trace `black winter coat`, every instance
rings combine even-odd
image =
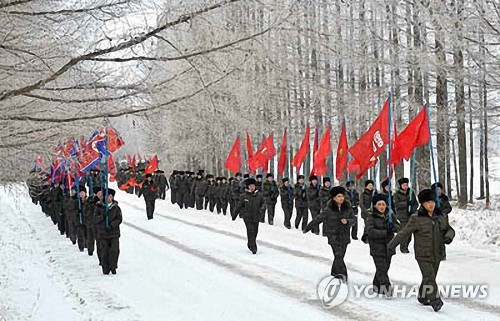
[[[332,245],[345,245],[350,243],[350,227],[355,224],[355,218],[352,212],[351,206],[348,201],[344,201],[339,209],[335,202],[329,201],[326,207],[322,209],[320,214],[307,225],[305,232],[310,231],[313,227],[323,223],[323,233],[328,239],[328,243]],[[341,219],[346,219],[348,224],[342,224]]]
[[[146,181],[142,184],[142,187],[139,192],[138,197],[141,197],[142,194],[146,200],[154,200],[157,198],[158,188],[155,183]]]
[[[118,202],[114,201],[108,205],[108,212],[109,230],[106,230],[106,212],[105,205],[100,201],[95,205],[94,216],[97,227],[97,239],[107,239],[111,238],[120,237],[120,227],[119,227],[122,222],[122,213],[120,207],[118,206]]]
[[[280,195],[281,203],[287,205],[292,206],[294,202],[294,196],[295,198],[294,192],[294,188],[291,186],[290,185],[287,187],[283,185],[282,185],[279,190]]]
[[[297,183],[296,182],[294,191],[295,195],[295,204],[296,208],[308,208],[307,189],[306,185],[301,185]]]
[[[402,221],[408,221],[411,215],[415,213],[418,205],[415,195],[412,191],[410,196],[410,190],[405,191],[401,189],[398,189],[394,196],[395,209],[399,219]]]
[[[388,255],[387,244],[391,241],[395,234],[395,231],[399,228],[399,224],[395,221],[393,221],[397,223],[390,226],[388,216],[387,217],[388,212],[386,209],[386,213],[381,213],[374,209],[372,214],[367,217],[364,233],[362,239],[363,242],[368,242],[370,247],[370,256],[380,256],[384,257]]]
[[[372,197],[378,193],[375,191],[370,191],[370,190],[365,188],[365,189],[361,195],[360,200],[361,215],[363,219],[367,219],[371,212],[372,202]]]
[[[331,198],[330,191],[331,188],[325,187],[327,186],[322,186],[319,192],[319,197],[321,209],[325,208],[327,205]]]
[[[270,203],[276,203],[279,195],[279,192],[278,187],[275,181],[269,182],[271,181],[266,180],[263,184],[263,195],[265,202]]]
[[[264,199],[261,193],[257,189],[253,192],[247,191],[241,196],[235,211],[232,217],[234,220],[238,214],[247,222],[258,222],[261,220],[262,214],[265,210],[265,204]]]

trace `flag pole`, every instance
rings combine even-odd
[[[389,122],[388,131],[388,169],[387,167],[389,184],[388,185],[389,189],[388,193],[389,219],[389,224],[391,225],[393,224],[392,211],[392,173],[391,169],[392,157],[392,137],[391,139],[392,133],[392,99],[391,92],[389,92],[388,101],[389,99],[389,107],[388,118]]]
[[[431,166],[433,174],[434,182],[436,183],[438,182],[437,177],[437,175],[434,161],[435,161],[434,155],[434,151],[431,132],[430,119],[430,114],[428,105],[427,102],[424,106],[426,112],[428,129],[429,133],[429,144],[431,159]],[[439,208],[440,206],[440,201],[438,195],[438,188],[436,184],[436,202],[438,205]]]
[[[106,229],[108,232],[110,228],[109,223],[109,217],[108,190],[108,156],[106,153],[104,156],[105,161],[104,168],[105,168],[104,173],[105,198],[105,221]],[[106,151],[108,151],[108,127],[109,121],[106,117],[104,120],[105,140]]]

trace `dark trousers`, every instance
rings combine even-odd
[[[69,238],[73,244],[76,244],[77,238],[77,229],[76,222],[77,221],[69,219],[71,220],[68,220],[68,232]]]
[[[203,210],[203,206],[204,198],[202,195],[196,195],[195,198],[195,205],[197,210]]]
[[[266,206],[266,211],[267,211],[268,219],[268,223],[271,225],[275,224],[274,223],[275,209],[276,205],[276,201],[267,201],[265,202]],[[265,211],[264,213],[264,220],[265,218]]]
[[[234,201],[231,198],[229,201],[229,207],[231,216],[233,215],[236,205]]]
[[[153,216],[155,208],[155,199],[145,199],[146,207],[147,216],[148,220],[153,219]]]
[[[358,220],[357,207],[355,207],[354,209],[353,207],[354,219],[354,226],[353,224],[351,232],[351,236],[353,239],[357,239],[358,231]]]
[[[438,296],[438,287],[436,281],[436,277],[439,269],[440,261],[435,262],[431,261],[429,262],[417,261],[422,275],[422,280],[421,284],[419,288],[418,301],[434,301]]]
[[[171,193],[171,203],[174,204],[177,202],[177,191],[172,189],[170,189]]]
[[[411,234],[409,234],[409,235],[401,240],[400,246],[400,250],[403,251],[408,251],[408,247],[411,240]],[[408,222],[408,221],[401,220],[400,223],[400,230],[401,230],[405,227]]]
[[[101,253],[101,265],[104,272],[108,272],[117,268],[117,264],[120,251],[119,246],[119,237],[115,237],[111,238],[101,239],[99,240]]]
[[[159,190],[159,198],[163,200],[165,200],[166,192],[166,187],[161,187]]]
[[[206,196],[205,195],[204,202],[204,209],[207,210],[210,200],[210,198]]]
[[[95,246],[95,242],[96,232],[93,224],[88,223],[85,225],[86,229],[86,244],[87,250],[89,255],[93,255],[94,250]]]
[[[311,215],[312,219],[316,218],[320,213],[320,208],[310,208]],[[319,235],[319,225],[315,225],[312,229],[312,233]]]
[[[187,198],[185,194],[183,193],[177,193],[176,198],[178,206],[179,204],[180,209],[187,208],[188,206],[187,202]]]
[[[345,278],[346,281],[348,276],[347,272],[347,268],[344,261],[345,253],[346,255],[347,244],[333,244],[335,245],[330,244],[334,255],[334,258],[331,270],[331,275],[334,276],[339,275],[343,275]]]
[[[391,256],[373,256],[373,258],[376,269],[375,275],[373,281],[374,292],[382,294],[388,293],[390,290],[391,284],[389,279],[388,272],[391,262]]]
[[[228,201],[224,199],[219,199],[217,202],[217,213],[220,214],[222,212],[224,216],[225,215],[227,214]]]
[[[301,229],[304,231],[308,223],[308,208],[306,207],[297,207],[296,210],[297,214],[296,215],[295,224],[295,228],[298,229],[299,227],[300,222],[302,221],[302,224]]]
[[[293,205],[288,203],[283,203],[282,201],[281,205],[284,212],[284,225],[285,227],[290,229],[291,227],[291,219],[293,211]]]
[[[66,232],[66,216],[65,214],[61,214],[60,216],[59,214],[58,228],[60,232],[61,235],[64,235]]]
[[[247,241],[248,239],[247,245],[250,251],[251,251],[255,254],[257,252],[257,248],[256,239],[258,232],[259,222],[254,222],[244,221],[246,226],[247,232]]]
[[[86,228],[85,226],[78,223],[76,227],[77,241],[78,247],[82,252],[85,248],[86,244]]]
[[[216,204],[216,199],[214,197],[210,197],[209,200],[209,208],[210,212],[214,212],[214,211]]]

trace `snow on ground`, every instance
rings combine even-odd
[[[49,219],[32,203],[23,187],[17,185],[9,189],[0,187],[0,314],[0,320],[246,320],[371,320],[376,319],[399,320],[500,320],[500,253],[472,243],[478,241],[458,224],[480,224],[471,217],[492,215],[487,224],[499,224],[493,217],[495,213],[457,213],[454,223],[460,239],[448,248],[448,260],[441,264],[438,279],[439,284],[463,284],[484,283],[489,285],[488,299],[448,299],[439,314],[418,304],[415,299],[358,299],[351,297],[343,304],[330,310],[324,309],[316,296],[316,285],[330,272],[332,253],[324,237],[283,228],[283,212],[277,207],[276,226],[260,224],[258,240],[259,252],[254,256],[247,250],[245,227],[241,220],[231,221],[230,217],[192,209],[182,210],[167,201],[158,201],[154,221],[146,220],[144,200],[119,191],[116,196],[123,213],[120,261],[117,276],[103,276],[96,259],[78,251],[65,237],[59,235]],[[371,284],[375,270],[367,245],[354,240],[348,248],[346,258],[351,284]],[[419,284],[421,276],[413,256],[398,253],[393,260],[389,276],[394,284]]]

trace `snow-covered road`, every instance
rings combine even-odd
[[[332,257],[331,250],[323,237],[285,229],[282,225],[282,212],[277,210],[276,226],[261,224],[258,239],[259,252],[253,256],[246,247],[246,233],[242,220],[231,221],[230,217],[204,211],[182,210],[172,205],[169,200],[158,202],[154,221],[146,220],[144,200],[119,191],[116,196],[123,213],[122,235],[120,239],[121,251],[117,276],[102,276],[96,258],[81,253],[65,238],[59,235],[49,219],[28,198],[23,187],[17,186],[9,190],[0,187],[0,215],[2,223],[0,229],[0,320],[100,320],[362,320],[384,319],[391,320],[500,320],[500,254],[474,249],[465,243],[458,241],[448,248],[448,260],[442,263],[438,277],[439,284],[468,284],[485,283],[489,285],[488,299],[447,299],[440,313],[434,313],[431,308],[420,306],[415,299],[358,299],[351,297],[343,304],[332,309],[324,309],[316,296],[316,285],[329,274]],[[375,269],[367,245],[354,240],[347,250],[346,260],[351,284],[371,284]],[[419,284],[421,275],[413,256],[399,254],[394,257],[390,272],[391,282],[399,284]]]

